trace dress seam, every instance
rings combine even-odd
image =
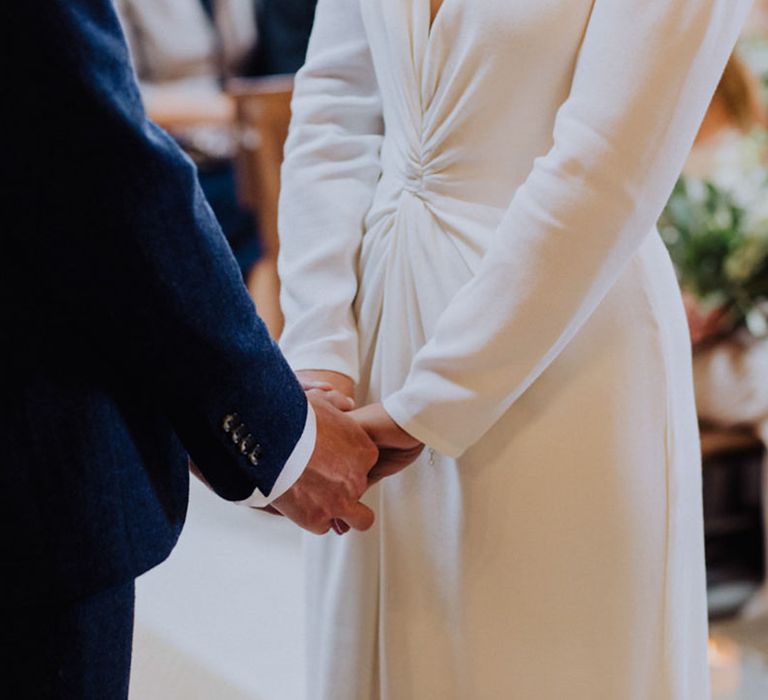
[[[669,601],[671,584],[670,561],[672,554],[672,502],[673,498],[671,472],[673,466],[672,443],[673,439],[672,412],[670,404],[671,374],[668,357],[670,343],[658,319],[664,315],[653,293],[655,284],[641,260],[643,254],[642,247],[632,262],[638,267],[643,283],[640,287],[643,296],[651,312],[651,320],[657,330],[663,366],[664,412],[665,500],[665,524],[664,593],[662,607],[663,652],[662,656],[665,670],[665,681],[671,677],[669,666]],[[644,242],[645,246],[654,243],[652,238],[659,235],[654,230]]]

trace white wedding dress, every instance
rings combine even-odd
[[[699,700],[708,698],[704,561],[698,445],[686,324],[673,269],[653,226],[674,184],[751,3],[747,0],[445,0],[431,26],[429,0],[320,0],[307,63],[298,76],[283,176],[280,220],[286,330],[281,344],[295,369],[331,369],[355,378],[361,403],[380,399],[397,422],[432,448],[403,473],[382,483],[366,496],[379,517],[370,533],[307,539],[309,700]]]

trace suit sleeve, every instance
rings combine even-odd
[[[577,62],[570,96],[558,112],[552,149],[538,161],[512,201],[475,277],[457,294],[439,319],[434,335],[415,358],[404,386],[384,401],[385,410],[410,433],[448,455],[458,456],[478,440],[547,368],[589,318],[652,229],[674,185],[751,4],[750,0],[596,0]]]
[[[11,179],[8,190],[20,222],[7,235],[19,236],[50,288],[56,288],[62,312],[72,319],[72,332],[86,334],[116,375],[144,390],[157,402],[206,478],[220,495],[231,500],[244,500],[257,489],[267,496],[303,432],[307,417],[307,401],[293,374],[258,317],[221,231],[199,188],[195,169],[169,136],[149,122],[144,114],[124,39],[111,0],[32,0],[3,9],[4,23],[10,31],[10,60],[26,77],[7,109],[11,121],[38,135],[22,149],[11,149]]]
[[[279,264],[282,287],[281,301],[287,323],[280,343],[293,368],[333,370],[358,380],[359,370],[357,329],[352,307],[358,286],[356,266],[362,238],[364,217],[369,210],[381,169],[379,158],[383,125],[378,88],[358,0],[319,0],[306,64],[296,77],[292,120],[282,173],[279,221],[281,250]]]

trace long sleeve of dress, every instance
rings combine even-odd
[[[460,290],[440,317],[435,333],[415,358],[404,387],[384,400],[385,409],[409,432],[449,456],[458,456],[477,441],[556,358],[595,310],[655,224],[672,189],[750,6],[749,0],[596,0],[578,57],[571,92],[557,115],[552,149],[536,162],[529,176],[516,193],[474,278]]]
[[[357,332],[352,306],[357,290],[356,263],[363,231],[363,220],[370,206],[380,170],[379,153],[383,129],[379,94],[358,0],[320,0],[317,9],[316,20],[305,66],[297,75],[292,106],[293,119],[286,146],[279,220],[281,247],[279,266],[282,283],[281,301],[287,324],[280,344],[293,368],[335,370],[358,380]]]

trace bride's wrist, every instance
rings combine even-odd
[[[366,430],[377,445],[402,449],[416,447],[422,443],[405,431],[401,426],[396,423],[386,411],[381,403],[373,403],[355,410],[351,414]]]

